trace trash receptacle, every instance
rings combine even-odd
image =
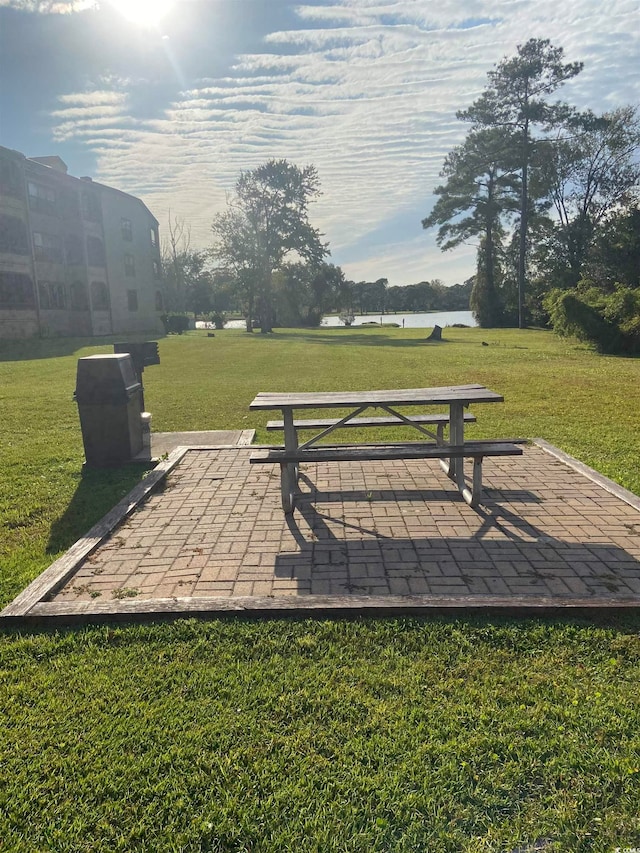
[[[84,357],[78,360],[75,399],[78,405],[87,467],[106,467],[125,463],[132,460],[143,448],[142,425],[142,388],[135,371],[131,356],[127,354],[107,354]]]
[[[144,342],[122,342],[114,343],[114,353],[127,353],[131,355],[135,371],[142,388],[142,404],[144,410],[144,390],[142,376],[145,367],[156,364],[160,364],[158,345],[157,341],[146,341]]]
[[[160,363],[158,341],[145,341],[143,342],[120,342],[114,343],[114,353],[127,353],[131,355],[134,363],[134,367],[139,376],[143,371],[145,367]]]

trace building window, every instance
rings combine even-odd
[[[75,310],[84,311],[88,310],[88,304],[87,293],[85,285],[82,281],[75,281],[70,285],[69,296],[70,309]]]
[[[31,209],[40,212],[54,215],[56,210],[56,196],[54,190],[49,187],[29,181],[28,186],[29,205]]]
[[[125,218],[121,218],[121,227],[122,237],[123,241],[132,242],[133,238],[132,224],[131,220]]]
[[[35,300],[33,282],[30,276],[20,273],[0,271],[0,306],[7,308],[35,308]]]
[[[125,253],[124,258],[124,269],[126,277],[135,277],[135,260],[134,255],[129,253]]]
[[[160,262],[155,259],[152,260],[153,274],[154,278],[159,279],[161,276],[161,269]]]
[[[97,237],[89,236],[87,238],[87,248],[88,266],[105,266],[105,255],[103,241]]]
[[[52,282],[44,281],[39,283],[38,288],[40,305],[41,309],[62,310],[66,308],[66,294],[63,282]]]
[[[21,219],[4,214],[0,214],[0,252],[4,252],[22,255],[26,255],[30,254],[28,243],[26,225]]]
[[[75,234],[70,234],[65,237],[65,255],[67,265],[81,265],[84,263],[83,250],[83,246],[81,238]]]
[[[157,227],[153,226],[150,230],[150,240],[152,247],[157,248],[159,243],[158,232]]]
[[[138,296],[136,290],[127,290],[128,310],[133,312],[138,310]]]
[[[2,157],[0,160],[0,193],[16,197],[20,197],[24,191],[23,184],[21,188],[21,183],[20,172],[16,163],[10,159]]]
[[[37,261],[51,263],[63,263],[62,243],[60,239],[57,235],[53,235],[40,232],[33,232],[34,257]]]
[[[93,281],[91,284],[91,303],[93,311],[102,311],[109,310],[109,293],[106,284],[101,281]]]
[[[66,289],[64,283],[58,282],[51,282],[51,297],[52,307],[59,309],[65,309],[67,304],[66,295]]]
[[[164,311],[164,306],[163,295],[160,290],[156,290],[155,295],[155,311]]]
[[[78,219],[80,214],[79,207],[78,197],[77,193],[71,190],[65,188],[58,191],[58,208],[60,216],[69,219]]]
[[[83,218],[87,221],[96,222],[102,222],[102,213],[98,194],[92,191],[84,190],[81,197]]]

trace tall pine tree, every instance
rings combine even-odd
[[[550,103],[548,99],[562,84],[582,71],[582,63],[563,63],[563,48],[553,46],[547,39],[531,39],[523,45],[517,46],[517,56],[503,59],[488,75],[489,85],[478,99],[466,110],[457,113],[457,118],[473,123],[475,129],[500,128],[513,134],[516,140],[516,151],[520,181],[518,282],[518,312],[520,329],[525,325],[524,300],[526,281],[526,267],[529,200],[529,170],[537,133],[559,126],[568,119],[572,111],[567,105],[558,102]]]
[[[513,157],[513,140],[509,131],[500,129],[481,129],[469,133],[464,143],[447,155],[441,175],[447,181],[433,191],[439,197],[430,215],[421,221],[424,229],[439,225],[436,241],[446,251],[474,238],[479,240],[477,271],[475,286],[474,313],[479,324],[486,327],[501,325],[501,310],[497,289],[499,285],[501,244],[503,235],[502,219],[517,208],[518,180],[514,174],[517,164]]]

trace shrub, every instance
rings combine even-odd
[[[166,334],[181,334],[189,329],[189,316],[186,314],[173,313],[171,314],[163,314],[160,319],[163,324]]]
[[[640,352],[640,291],[617,283],[613,293],[605,293],[588,281],[582,281],[576,289],[563,291],[556,289],[550,292],[544,300],[544,307],[548,311],[552,327],[557,334],[564,336],[573,335],[579,339],[593,344],[603,353],[617,353],[634,354]]]

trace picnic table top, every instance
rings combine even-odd
[[[464,385],[411,389],[323,392],[259,392],[250,405],[250,409],[259,410],[351,407],[385,405],[424,405],[460,403],[464,405],[485,402],[502,402],[504,397],[480,384],[469,384]]]

